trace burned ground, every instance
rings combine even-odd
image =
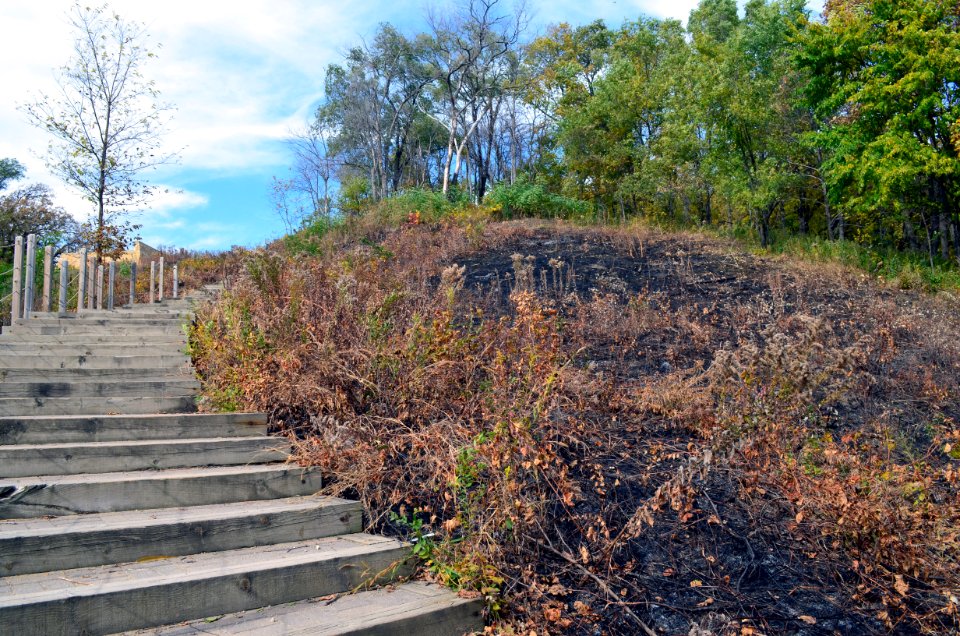
[[[233,373],[233,384],[208,382],[209,395],[238,391],[243,407],[273,410],[278,429],[296,431],[303,462],[321,465],[334,477],[330,491],[361,497],[375,529],[421,537],[425,527],[438,536],[422,543],[431,577],[489,597],[492,630],[573,634],[940,633],[957,629],[960,412],[960,325],[956,300],[891,289],[860,273],[750,255],[723,241],[696,235],[535,223],[500,223],[481,227],[417,226],[345,240],[304,274],[292,275],[277,256],[251,268],[249,297],[239,288],[232,309],[210,310],[210,346],[194,335],[200,369]],[[251,324],[230,331],[238,307],[255,317]],[[265,379],[244,376],[253,367],[270,370]]]
[[[861,371],[871,375],[868,395],[833,406],[833,417],[818,430],[838,438],[885,414],[895,425],[895,433],[904,445],[902,461],[932,442],[931,417],[957,421],[956,352],[924,346],[922,322],[907,328],[908,317],[946,320],[952,333],[959,333],[948,308],[911,294],[876,285],[863,275],[849,272],[818,273],[786,263],[738,254],[726,245],[694,236],[632,235],[604,231],[538,228],[486,251],[455,261],[465,267],[466,286],[475,302],[495,312],[510,312],[510,292],[528,285],[559,308],[562,316],[581,327],[568,336],[568,345],[577,346],[577,363],[601,375],[611,374],[624,392],[675,373],[682,375],[709,367],[717,350],[763,340],[766,329],[799,314],[822,318],[838,336],[834,346],[853,346],[866,335],[888,328],[898,315],[900,359],[874,360]],[[656,524],[607,554],[607,574],[628,593],[622,597],[644,603],[651,628],[666,633],[685,633],[697,621],[730,627],[734,623],[780,633],[885,633],[882,604],[852,606],[844,587],[857,576],[836,559],[825,564],[807,542],[793,538],[787,530],[798,512],[778,495],[744,497],[737,469],[720,467],[703,481],[689,511],[659,519]],[[631,516],[682,463],[691,444],[701,444],[687,429],[639,414],[612,419],[592,458],[605,484],[580,503],[574,515],[586,523],[592,515],[610,529],[623,528]],[[654,327],[625,333],[614,326],[623,314],[576,316],[590,300],[603,299],[626,312],[631,302],[643,302],[651,312],[667,318]],[[916,399],[908,377],[916,377],[918,359],[926,359],[951,398],[935,408]],[[566,569],[575,581],[584,577],[547,553],[538,574],[547,579]],[[636,628],[615,604],[606,617],[626,633]],[[588,472],[580,480],[595,483],[597,474]],[[577,536],[577,527],[566,527],[563,534]]]

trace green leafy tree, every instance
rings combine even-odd
[[[870,242],[882,241],[917,248],[917,233],[924,232],[931,263],[937,251],[942,259],[948,259],[952,234],[954,255],[960,255],[960,220],[958,214],[960,183],[957,136],[960,113],[960,31],[960,4],[943,0],[868,0],[830,3],[827,23],[810,25],[797,60],[810,73],[808,96],[827,126],[819,133],[819,142],[832,150],[824,165],[833,198],[856,224],[856,238]]]
[[[145,46],[147,35],[142,25],[126,21],[103,5],[91,8],[75,4],[70,14],[71,24],[77,33],[73,57],[58,75],[59,94],[55,96],[42,95],[34,102],[25,106],[24,111],[35,125],[49,132],[54,138],[47,151],[47,166],[66,183],[80,190],[94,205],[92,245],[100,262],[115,240],[126,241],[128,224],[118,222],[118,216],[147,200],[154,188],[144,180],[143,172],[174,158],[161,152],[161,136],[168,106],[160,102],[154,83],[143,76],[143,67],[153,55]]]
[[[719,186],[747,215],[765,246],[771,242],[771,225],[774,214],[785,206],[788,198],[798,185],[797,173],[791,168],[797,130],[803,124],[797,121],[792,102],[795,93],[792,89],[792,37],[806,17],[803,0],[751,0],[746,4],[744,19],[732,25],[729,17],[708,17],[707,8],[729,16],[729,3],[708,2],[698,7],[699,19],[694,25],[706,24],[709,28],[694,33],[699,61],[707,76],[712,76],[710,83],[700,82],[700,107],[706,119],[705,124],[714,135],[710,148],[710,164],[715,167]]]
[[[406,38],[391,25],[384,24],[379,26],[371,44],[349,50],[344,63],[331,65],[326,70],[325,100],[318,110],[311,128],[329,138],[321,152],[310,152],[325,159],[338,158],[349,174],[340,175],[344,179],[357,174],[368,174],[371,197],[381,199],[399,190],[414,153],[411,148],[412,130],[422,113],[425,87],[430,79],[422,63],[423,42]],[[299,163],[303,153],[297,153]]]

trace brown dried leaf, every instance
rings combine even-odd
[[[899,594],[903,596],[907,596],[910,588],[909,584],[905,582],[903,576],[898,574],[899,575],[895,575],[895,579],[894,588]]]

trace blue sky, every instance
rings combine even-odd
[[[176,109],[164,141],[167,149],[180,151],[181,163],[151,172],[148,178],[162,190],[135,219],[142,224],[141,237],[150,245],[217,250],[236,245],[253,246],[282,235],[283,225],[271,208],[268,196],[272,176],[285,177],[290,159],[282,141],[290,131],[303,125],[321,97],[325,66],[340,61],[345,50],[371,34],[379,22],[391,22],[409,34],[423,30],[427,3],[401,0],[385,3],[368,0],[337,2],[302,0],[248,0],[228,2],[205,0],[166,0],[162,2],[115,0],[109,5],[124,18],[145,23],[158,54],[143,71]],[[91,205],[48,174],[39,155],[49,143],[46,134],[31,127],[16,107],[42,92],[54,93],[54,70],[69,60],[73,37],[66,19],[71,0],[1,0],[0,5],[0,142],[0,157],[15,157],[28,167],[27,180],[53,186],[58,203],[79,219],[87,218]],[[591,3],[573,0],[530,0],[527,5],[534,18],[530,29],[539,33],[548,24],[564,21],[579,25],[601,17],[613,26],[642,15],[685,19],[697,0],[609,0]]]

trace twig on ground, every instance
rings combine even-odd
[[[613,589],[612,590],[606,582],[590,571],[568,554],[555,549],[546,543],[537,539],[528,536],[528,538],[542,548],[561,558],[596,582],[608,597],[610,601],[617,605],[634,620],[641,629],[649,636],[657,636],[657,634],[622,601]]]

